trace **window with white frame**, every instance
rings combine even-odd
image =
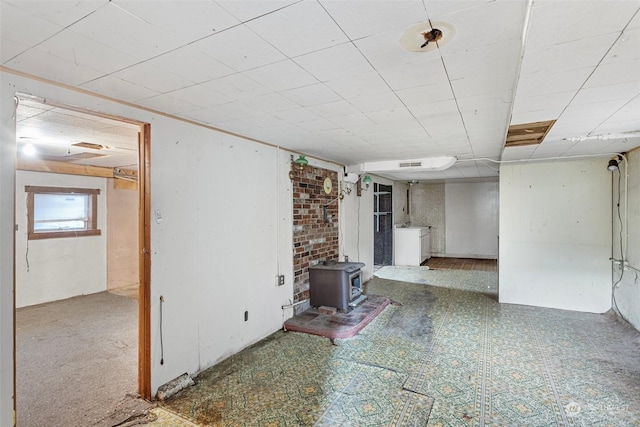
[[[100,189],[30,186],[26,186],[24,190],[27,194],[28,240],[55,238],[101,235],[101,231],[97,228],[97,197],[100,193]]]

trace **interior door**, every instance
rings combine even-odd
[[[393,226],[392,203],[392,186],[374,183],[374,264],[379,266],[392,265],[393,255]]]

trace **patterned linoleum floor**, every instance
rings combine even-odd
[[[438,272],[439,287],[374,277],[367,286],[367,293],[389,296],[394,302],[355,337],[337,341],[334,347],[328,339],[294,332],[277,332],[265,340],[204,372],[196,380],[196,385],[180,393],[161,407],[166,420],[159,419],[152,426],[171,426],[171,410],[200,426],[566,426],[640,426],[640,333],[609,316],[500,304],[487,289],[495,286],[496,274],[478,274],[474,280],[465,272],[454,270]],[[474,281],[478,292],[446,288],[464,282],[470,287]]]

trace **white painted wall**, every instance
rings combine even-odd
[[[627,246],[625,253],[625,259],[632,268],[628,268],[621,277],[621,270],[618,265],[613,265],[613,276],[616,283],[620,280],[615,290],[615,299],[618,308],[623,317],[637,329],[640,330],[640,276],[640,236],[640,150],[637,149],[627,154],[628,170],[623,162],[620,168],[622,172],[620,186],[621,190],[620,195],[622,223],[625,223],[625,175],[628,171],[628,209],[626,213],[628,217],[628,230],[623,232],[623,246]],[[621,259],[620,242],[620,223],[618,219],[616,205],[618,201],[618,171],[611,174],[614,181],[614,196],[612,200],[614,224],[612,239],[614,259]],[[628,246],[625,242],[628,234]]]
[[[500,231],[499,296],[500,302],[600,313],[607,311],[611,306],[611,295],[610,291],[611,275],[609,259],[611,250],[611,178],[606,168],[607,160],[599,159],[580,161],[558,161],[550,163],[532,163],[520,165],[502,165],[500,172]]]
[[[409,189],[409,185],[405,182],[398,181],[394,181],[393,184],[392,196],[393,206],[393,224],[402,224],[410,221],[410,216],[408,212],[407,192]]]
[[[498,255],[499,199],[499,186],[497,182],[445,183],[445,211],[446,219],[445,223],[446,249],[447,256],[475,258],[486,258],[495,259]]]
[[[14,102],[11,88],[4,74],[0,73],[0,426],[13,426],[14,388],[13,382],[14,364],[13,358],[14,352],[13,342],[14,296],[13,280],[14,246],[14,225],[15,163],[16,150],[15,137]]]
[[[410,221],[413,226],[427,226],[431,227],[430,233],[431,241],[431,252],[432,256],[446,256],[446,221],[445,198],[445,183],[437,183],[431,184],[421,183],[410,186]]]
[[[13,221],[15,130],[13,123],[13,96],[16,91],[31,94],[60,102],[151,124],[151,210],[162,210],[164,222],[151,224],[151,378],[153,394],[160,385],[186,372],[192,374],[204,369],[279,329],[291,311],[280,308],[293,299],[292,276],[292,217],[288,152],[156,114],[7,73],[1,73],[0,100],[3,127],[0,196],[2,203],[0,210],[0,258],[2,335],[0,343],[0,406],[3,410],[0,425],[11,425],[10,412],[12,405]],[[165,299],[163,317],[164,364],[160,365],[159,307],[161,294]],[[277,273],[285,274],[286,285],[276,287]],[[244,311],[249,311],[249,321],[244,321]]]
[[[18,171],[16,175],[16,223],[18,227],[16,234],[16,306],[21,307],[104,291],[106,290],[106,239],[107,231],[106,208],[106,179],[102,178],[23,171]],[[98,227],[101,231],[101,235],[27,241],[27,215],[26,202],[27,194],[24,190],[26,185],[58,187],[72,187],[94,189],[99,189],[101,193],[97,196],[98,204]]]
[[[344,221],[341,227],[341,231],[344,235],[344,249],[341,255],[341,260],[344,259],[344,255],[348,255],[350,261],[356,261],[365,263],[363,270],[363,280],[368,280],[373,276],[374,260],[374,220],[373,209],[374,211],[373,183],[371,183],[368,190],[363,189],[361,196],[357,196],[357,191],[355,186],[351,194],[345,196],[339,207],[344,211]],[[392,185],[392,181],[376,176],[370,175],[374,182],[380,183],[386,185]]]

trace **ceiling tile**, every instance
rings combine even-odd
[[[360,1],[332,1],[322,3],[335,20],[351,39],[358,39],[394,29],[398,40],[405,29],[418,22],[424,22],[428,19],[422,3],[414,1],[398,2],[394,1],[364,2]]]
[[[138,104],[148,107],[157,111],[166,112],[170,114],[182,114],[202,108],[192,103],[186,102],[170,94],[163,94],[137,101]]]
[[[180,0],[179,4],[169,1],[164,1],[110,0],[116,5],[157,28],[161,28],[168,33],[185,43],[189,43],[233,26],[239,24],[239,20],[212,1],[192,0]]]
[[[627,120],[612,120],[610,119],[604,122],[604,123],[593,129],[592,133],[595,134],[621,133],[628,132],[640,131],[640,118],[638,114],[640,110],[636,110],[634,118]],[[618,115],[614,115],[615,118]]]
[[[359,112],[352,104],[347,101],[342,100],[313,106],[309,107],[309,108],[320,116],[329,119],[335,117],[347,116],[349,115],[356,114]]]
[[[285,60],[243,72],[245,75],[263,85],[275,91],[283,91],[311,85],[317,83],[317,79],[315,78],[293,61],[289,60]]]
[[[233,102],[234,99],[228,97],[209,88],[202,85],[195,85],[183,88],[167,93],[172,97],[178,100],[190,103],[200,108],[206,108]]]
[[[580,120],[589,121],[594,120],[602,122],[608,117],[624,106],[627,100],[612,100],[586,104],[573,104],[569,105],[563,114],[558,120],[558,124],[561,125],[565,122],[572,122],[579,123]]]
[[[233,102],[198,110],[188,111],[184,116],[210,124],[214,125],[221,122],[247,118],[245,117],[250,116],[256,112],[251,106],[238,101]]]
[[[252,126],[260,127],[263,130],[282,125],[287,123],[281,119],[267,113],[259,112],[252,115],[245,121],[250,121]]]
[[[472,75],[487,74],[499,72],[505,75],[514,76],[517,72],[517,59],[520,53],[520,45],[508,39],[507,41],[489,46],[482,46],[472,49],[468,49],[459,53],[444,56],[443,60],[446,67],[447,73],[450,79],[455,80]],[[475,65],[469,68],[469,64]]]
[[[150,97],[160,93],[110,75],[107,75],[80,85],[83,89],[87,90],[126,101],[133,101]]]
[[[69,26],[76,21],[88,15],[108,3],[104,0],[85,0],[81,1],[53,0],[31,0],[27,1],[21,0],[3,0],[3,3],[8,3],[22,10],[45,20],[63,27]],[[5,5],[3,5],[2,15],[6,14]],[[26,27],[31,31],[36,29],[32,27]],[[6,24],[3,19],[2,25]]]
[[[634,29],[628,29],[627,28],[608,53],[603,62],[606,64],[611,63],[640,59],[640,28]],[[635,16],[640,16],[640,12],[639,14]]]
[[[326,130],[335,129],[339,126],[326,119],[317,119],[315,120],[310,120],[303,122],[298,123],[297,125],[304,129],[305,129],[311,132],[318,132]]]
[[[444,101],[429,103],[425,103],[409,107],[409,109],[416,118],[420,119],[425,118],[429,118],[452,114],[457,116],[459,115],[458,106],[455,100],[448,100]]]
[[[0,32],[2,39],[12,41],[30,47],[35,45],[52,36],[63,29],[63,27],[43,19],[5,2],[0,3],[1,10],[0,17]],[[29,5],[30,2],[20,2]],[[30,31],[23,31],[28,28]]]
[[[543,48],[527,50],[523,59],[521,73],[525,75],[539,73],[545,74],[568,70],[585,68],[595,66],[599,63],[619,35],[614,33],[555,45]]]
[[[640,120],[640,97],[637,96],[631,100],[623,106],[610,117],[609,116],[608,121],[636,121]]]
[[[551,94],[547,94],[538,96],[530,96],[526,97],[522,96],[517,97],[514,107],[513,112],[514,117],[524,113],[538,113],[541,120],[524,120],[517,118],[512,118],[511,124],[527,123],[545,120],[552,118],[558,117],[563,110],[571,101],[576,94],[575,90]]]
[[[341,116],[332,118],[330,121],[335,124],[340,128],[352,131],[357,131],[355,130],[370,128],[374,123],[369,116],[361,113],[356,114]]]
[[[283,95],[300,106],[308,107],[340,101],[341,99],[337,94],[323,84],[319,83],[282,92]]]
[[[199,83],[237,73],[236,71],[217,60],[190,46],[184,46],[156,57],[148,61],[150,64],[173,73],[194,82]]]
[[[272,93],[256,97],[251,100],[251,105],[257,109],[266,112],[276,112],[289,110],[299,108],[299,105],[298,105],[282,95],[278,93]]]
[[[363,96],[349,99],[349,102],[362,112],[366,113],[386,110],[391,109],[400,108],[404,106],[397,96],[393,93],[387,92],[373,95]]]
[[[451,88],[448,84],[428,84],[428,85],[416,87],[413,88],[400,90],[396,92],[405,105],[410,106],[448,100],[453,100],[453,94]]]
[[[112,76],[120,78],[129,82],[160,93],[170,92],[185,87],[192,86],[194,82],[162,69],[147,62],[143,62],[117,72]]]
[[[604,86],[588,87],[581,90],[572,101],[571,105],[591,104],[609,101],[620,100],[625,100],[627,101],[639,95],[640,95],[640,81],[633,81],[625,83],[613,84]],[[640,66],[638,70],[640,72]]]
[[[517,88],[517,96],[535,96],[562,92],[579,89],[591,74],[596,67],[588,67],[584,68],[555,72],[530,74],[521,75]]]
[[[289,57],[294,57],[349,41],[333,20],[325,11],[319,2],[310,2],[306,1],[298,3],[248,22],[246,25],[262,38]],[[313,32],[313,38],[308,35]]]
[[[0,37],[0,63],[4,63],[29,48],[29,46],[23,43],[17,42],[4,38]]]
[[[640,74],[640,59],[627,61],[603,64],[598,67],[586,82],[585,87],[590,87],[603,86],[620,83],[631,82],[637,82]]]
[[[400,39],[403,31],[388,31],[353,41],[359,50],[365,55],[374,68],[379,69],[391,68],[403,64],[409,64],[439,59],[440,55],[436,51],[413,52],[408,51],[403,48],[400,43]],[[415,24],[413,21],[409,26]]]
[[[244,71],[284,60],[287,58],[270,44],[244,25],[240,25],[192,43],[191,47],[195,48],[203,52],[237,71]]]
[[[543,143],[537,146],[529,146],[531,147],[535,147],[535,151],[530,155],[531,158],[535,158],[540,159],[540,158],[559,157],[563,155],[569,149],[575,144],[572,142],[561,140],[554,141],[544,140]],[[517,148],[510,148],[507,150],[514,150]]]
[[[363,74],[372,71],[372,67],[362,55],[351,43],[347,43],[325,49],[295,58],[295,60],[298,64],[322,82]]]
[[[526,1],[437,0],[417,1],[221,1],[143,2],[128,0],[90,2],[0,0],[2,58],[8,68],[75,85],[90,91],[196,121],[311,155],[319,153],[334,161],[425,157],[451,154],[463,159],[501,156],[509,117],[515,123],[559,119],[538,148],[505,155],[524,158],[587,153],[600,154],[612,149],[629,149],[640,144],[640,139],[627,138],[579,144],[562,139],[601,133],[617,133],[640,129],[640,25],[637,1],[617,2],[536,0],[526,47],[522,50],[522,34],[528,5]],[[437,49],[419,53],[406,52],[399,43],[404,30],[427,19],[443,22],[456,33]],[[495,176],[495,164],[472,162],[429,176],[442,178]],[[518,82],[515,76],[521,54],[525,54]]]
[[[395,90],[399,90],[416,87],[419,87],[431,84],[438,84],[447,85],[447,75],[440,59],[436,58],[428,61],[424,61],[417,63],[412,63],[409,67],[403,64],[399,64],[391,68],[386,68],[378,70],[386,82]]]
[[[430,15],[435,13],[431,11],[435,5],[444,5],[448,8],[460,8],[447,15],[429,16],[434,20],[446,22],[454,28],[455,34],[451,41],[440,50],[444,56],[461,53],[467,50],[485,46],[507,43],[518,49],[521,44],[522,30],[526,16],[527,2],[523,1],[494,1],[450,2],[446,0],[436,3],[428,2],[427,7]],[[486,16],[488,19],[478,19],[479,16]],[[500,25],[492,25],[488,22],[500,23]]]
[[[326,86],[330,88],[344,99],[349,99],[367,95],[391,91],[389,87],[376,71],[372,71],[361,74],[354,78],[351,76],[337,79],[326,82]]]
[[[297,108],[288,110],[274,113],[275,116],[280,118],[288,122],[292,123],[296,123],[320,119],[319,116],[308,109],[300,107],[301,108]]]
[[[83,65],[78,65],[72,61],[68,61],[46,53],[30,49],[5,63],[5,65],[17,70],[42,76],[57,82],[73,85],[80,85],[86,82],[100,77],[104,74],[96,70]]]
[[[265,15],[275,12],[281,9],[289,7],[299,2],[301,0],[271,0],[267,1],[261,0],[244,0],[240,1],[236,0],[216,0],[215,2],[229,13],[241,21],[245,22],[256,18]]]
[[[620,32],[628,22],[631,15],[638,10],[638,3],[634,1],[592,1],[587,3],[570,1],[547,2],[537,8],[535,2],[531,16],[531,21],[526,44],[532,49],[562,44],[592,37],[609,36],[613,33]],[[593,23],[596,25],[586,25],[586,23]]]
[[[537,146],[530,145],[528,146],[522,146],[508,147],[504,149],[501,159],[503,161],[507,161],[524,159],[528,159],[535,151]]]
[[[515,74],[508,75],[497,72],[486,74],[474,75],[471,73],[466,77],[451,81],[454,93],[457,98],[471,97],[481,95],[487,95],[493,98],[501,98],[506,100],[510,100],[515,80]]]
[[[176,38],[164,31],[130,14],[110,3],[67,28],[72,31],[81,34],[102,44],[107,45],[115,50],[120,51],[142,60],[148,59],[179,47],[182,43]]]
[[[272,90],[261,85],[257,82],[240,73],[239,73],[202,83],[202,85],[207,87],[228,97],[237,100],[242,100],[249,99],[253,97],[260,96],[273,92]]]
[[[412,114],[404,107],[397,108],[377,111],[367,113],[367,116],[376,123],[394,123],[394,122],[410,120],[413,118]]]
[[[80,34],[69,31],[63,31],[48,39],[33,49],[47,53],[62,59],[97,70],[105,74],[109,74],[116,71],[130,66],[139,62],[137,58],[97,42]]]

